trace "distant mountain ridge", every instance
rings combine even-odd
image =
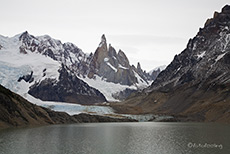
[[[166,65],[162,65],[162,66],[157,67],[147,73],[151,76],[151,78],[155,80],[161,71],[162,72],[164,69],[165,71]]]
[[[0,37],[0,43],[2,47],[0,51],[0,60],[1,66],[0,83],[13,91],[18,93],[23,96],[26,96],[28,93],[39,99],[44,100],[51,101],[51,100],[60,102],[67,101],[72,103],[87,104],[91,104],[105,102],[106,100],[103,94],[96,89],[91,87],[86,83],[80,79],[71,71],[69,67],[72,60],[68,49],[72,47],[72,52],[76,54],[75,60],[81,59],[81,55],[84,53],[74,45],[69,43],[63,44],[59,41],[53,39],[48,36],[35,37],[29,34],[28,31],[11,38],[5,37]]]
[[[31,35],[26,31],[20,35],[19,40],[23,42],[22,46],[20,46],[20,53],[26,53],[29,51],[33,52],[37,52],[50,57],[55,60],[60,62],[71,69],[79,75],[86,76],[90,78],[94,77],[95,74],[107,79],[110,82],[119,83],[125,85],[130,85],[138,83],[137,79],[134,74],[134,70],[143,80],[143,84],[144,82],[148,83],[147,79],[154,80],[149,75],[142,70],[139,62],[137,67],[130,65],[127,57],[123,51],[121,50],[117,53],[115,49],[110,45],[112,44],[107,45],[107,41],[104,34],[102,35],[100,43],[94,54],[92,53],[88,55],[75,45],[71,43],[66,43],[62,44],[61,41],[54,39],[47,35],[43,36],[35,37]],[[131,77],[125,77],[128,79],[124,82],[124,78],[119,76],[118,74],[127,74],[125,71],[132,71],[128,75]]]
[[[135,91],[147,87],[155,78],[141,69],[139,62],[137,68],[134,66],[129,64],[129,61],[124,52],[120,50],[117,52],[110,44],[108,47],[105,35],[102,35],[100,44],[94,53],[88,54],[85,53],[75,45],[71,43],[63,43],[59,40],[54,39],[47,35],[35,37],[26,31],[11,38],[0,36],[0,43],[1,47],[0,52],[0,61],[4,67],[0,68],[5,73],[0,76],[3,85],[10,88],[16,92],[21,89],[27,89],[22,87],[25,81],[30,94],[42,100],[64,101],[68,101],[83,104],[91,104],[104,102],[108,100],[115,100],[124,99],[131,91]],[[7,73],[13,73],[6,70],[6,68],[16,71],[14,75],[18,78],[10,79],[6,78]],[[19,86],[15,89],[11,84],[11,80]],[[60,77],[61,72],[66,72],[65,78]],[[17,63],[18,63],[21,68],[16,67]],[[62,79],[66,80],[64,83]]]

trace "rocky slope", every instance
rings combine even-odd
[[[50,110],[30,103],[26,100],[18,95],[5,88],[0,85],[0,128],[16,126],[35,125],[53,124],[64,123],[77,123],[78,121],[77,119],[73,118],[67,114],[65,113],[59,112],[55,112]]]
[[[230,122],[230,94],[229,96],[230,88],[230,6],[226,5],[220,13],[215,12],[213,18],[207,20],[203,28],[201,28],[195,37],[189,40],[186,49],[179,54],[175,56],[173,61],[167,67],[164,71],[162,71],[151,86],[135,96],[135,97],[128,99],[125,103],[126,105],[131,107],[128,112],[135,112],[134,108],[141,113],[148,112],[152,112],[160,114],[165,114],[186,116],[198,121],[219,121]]]
[[[137,120],[127,119],[123,118],[123,119],[107,117],[103,116],[84,114],[82,114],[71,116],[66,113],[62,112],[55,112],[49,109],[32,104],[20,96],[14,93],[0,85],[0,129],[3,128],[13,127],[26,126],[46,125],[49,124],[58,124],[77,123],[82,122],[80,123],[89,122],[132,122]]]

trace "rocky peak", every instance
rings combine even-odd
[[[101,41],[98,48],[97,49],[95,53],[95,54],[99,55],[97,56],[101,61],[100,57],[103,58],[107,56],[108,54],[107,44],[106,39],[104,33],[101,38]]]
[[[19,38],[20,41],[24,39],[25,38],[31,37],[30,36],[28,32],[29,31],[26,31],[22,33]]]
[[[36,38],[32,35],[31,35],[26,31],[22,33],[19,37],[19,41],[22,41],[24,44],[29,45],[31,44],[31,40]]]
[[[140,63],[138,61],[137,65],[137,69],[138,71],[142,71]]]
[[[81,51],[78,47],[71,43],[66,43],[62,44],[61,41],[54,39],[47,35],[36,37],[31,36],[28,32],[24,32],[20,38],[21,40],[25,40],[20,48],[21,53],[26,53],[29,51],[33,52],[37,52],[50,57],[55,60],[60,62],[64,64],[77,74],[84,77],[87,76],[90,78],[95,78],[96,75],[101,77],[105,80],[109,82],[119,83],[125,85],[135,85],[137,82],[137,78],[135,73],[139,74],[143,80],[141,81],[147,80],[144,76],[149,74],[143,74],[143,71],[140,71],[140,73],[130,66],[128,58],[122,50],[116,51],[114,47],[110,43],[108,47],[106,38],[104,34],[101,37],[100,43],[96,50],[94,54],[87,55]]]
[[[71,43],[63,43],[59,40],[54,39],[47,35],[39,36],[35,37],[31,35],[27,32],[22,33],[20,36],[20,40],[23,44],[19,47],[21,53],[28,54],[31,52],[39,53],[43,55],[47,56],[60,63],[68,67],[71,72],[74,72],[75,75],[83,79],[84,81],[85,77],[92,79],[101,79],[107,82],[118,83],[122,85],[135,86],[138,88],[142,88],[148,86],[148,83],[145,77],[146,73],[142,74],[137,72],[135,67],[130,66],[128,58],[122,50],[116,51],[114,47],[110,43],[107,47],[107,41],[104,33],[101,37],[99,45],[94,53],[90,54],[91,55],[86,54],[80,49],[75,45]]]
[[[118,51],[118,57],[117,55],[119,63],[123,66],[125,67],[129,67],[130,66],[129,61],[127,57],[123,51],[121,50]]]
[[[102,42],[106,43],[106,38],[104,33],[101,37],[101,42]]]
[[[26,31],[22,33],[19,37],[19,41],[21,41],[25,43],[26,43],[32,40],[32,39],[36,39],[35,38],[34,36],[29,34],[28,31]]]
[[[22,53],[26,54],[30,51],[32,52],[36,52],[47,56],[53,59],[62,63],[71,68],[78,73],[82,73],[82,75],[85,75],[87,71],[87,66],[92,57],[92,54],[91,56],[86,54],[82,52],[82,50],[75,45],[71,43],[66,43],[62,44],[62,42],[53,38],[48,35],[39,36],[35,37],[31,35],[26,31],[20,35],[19,40],[22,41],[22,45],[20,47],[20,53]]]
[[[107,44],[105,35],[103,34],[101,37],[101,41],[98,48],[102,48],[103,50],[101,51],[107,52]]]
[[[117,54],[115,49],[113,48],[111,44],[109,44],[109,48],[108,53],[109,51],[108,55],[109,53],[109,57],[114,57],[112,58],[116,57]]]
[[[101,40],[101,41],[93,56],[92,60],[90,64],[90,70],[87,77],[92,78],[96,75],[101,77],[106,81],[115,83],[119,83],[123,85],[135,85],[138,83],[137,79],[138,72],[130,66],[128,58],[122,50],[119,50],[117,53],[116,51],[110,43],[107,49],[107,44],[106,40],[105,35],[102,35]],[[142,81],[146,83],[144,78]]]
[[[228,13],[229,15],[230,11],[230,5],[225,5],[222,9],[222,13]]]
[[[175,56],[174,59],[166,69],[166,70],[159,74],[152,86],[154,90],[160,87],[168,87],[165,89],[169,89],[173,87],[190,83],[194,84],[196,83],[200,85],[203,84],[207,84],[208,79],[210,81],[215,80],[217,77],[219,82],[214,84],[221,84],[221,80],[227,80],[223,78],[225,78],[229,71],[226,60],[230,53],[230,14],[229,7],[227,4],[220,13],[214,13],[214,17],[206,21],[204,28],[200,28],[200,29],[196,36],[192,39],[190,39],[185,50],[180,53],[180,54]]]
[[[33,52],[35,51],[38,44],[37,45],[38,39],[36,38],[32,35],[31,35],[26,31],[19,36],[19,41],[23,42],[22,43],[22,46],[20,46],[20,53],[27,54],[28,49],[29,50]]]
[[[230,115],[227,111],[229,109],[230,75],[230,29],[229,31],[230,23],[230,15],[229,6],[225,6],[220,13],[214,13],[214,17],[208,20],[203,28],[201,28],[195,37],[189,40],[187,47],[179,54],[174,57],[173,61],[169,64],[165,70],[161,72],[151,86],[152,87],[146,89],[141,93],[126,101],[125,103],[129,105],[134,104],[134,108],[138,106],[146,113],[153,113],[173,115],[178,115],[196,119],[196,120],[215,121],[224,121],[225,119],[229,119]]]
[[[229,10],[230,6],[228,5],[226,5],[226,7],[225,5],[220,13],[218,12],[214,12],[213,18],[209,19],[205,22],[205,27],[203,28],[211,27],[209,28],[215,29],[215,26],[217,30],[218,27],[221,27],[225,25],[228,25],[230,21],[230,8]]]

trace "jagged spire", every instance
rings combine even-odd
[[[99,47],[106,46],[107,48],[106,38],[104,34],[101,36],[101,43],[100,41]],[[106,50],[107,52],[107,49]]]
[[[26,32],[23,32],[22,36],[23,34],[28,35],[29,34],[28,31],[24,31]]]
[[[139,62],[137,64],[137,69],[141,69],[141,66]]]
[[[139,62],[137,64],[137,70],[139,73],[143,72],[143,71]]]
[[[106,42],[106,38],[104,33],[101,38],[101,42]]]
[[[226,5],[222,8],[222,12],[225,13],[230,13],[230,5]]]
[[[229,20],[228,17],[226,19],[226,16],[229,16],[230,14],[230,5],[225,5],[222,9],[220,13],[215,11],[213,17],[214,18],[207,19],[204,25],[206,26],[204,27],[209,26],[207,25],[214,23],[212,24],[218,23],[218,26],[220,22],[221,23],[225,24],[229,22],[225,21],[224,23],[224,20]]]

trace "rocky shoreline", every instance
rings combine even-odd
[[[152,118],[148,118],[148,119],[144,121],[159,122],[204,122],[209,121],[202,115],[197,114],[189,115],[171,114],[164,114],[155,112],[151,112],[147,111],[140,107],[136,106],[130,106],[125,104],[115,103],[110,103],[109,105],[115,112],[115,113],[123,115],[130,115],[137,116],[152,115]]]

